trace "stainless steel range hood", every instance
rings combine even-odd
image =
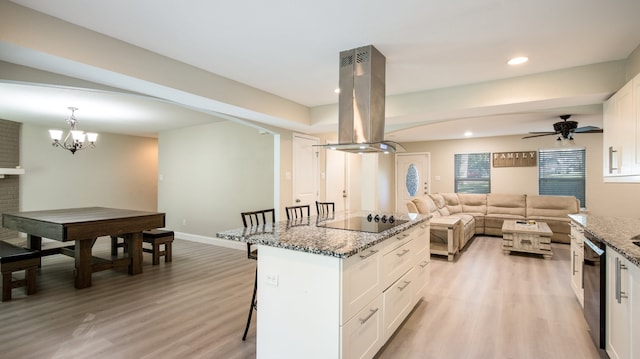
[[[371,45],[340,52],[339,81],[340,92],[339,96],[338,133],[338,143],[323,145],[324,148],[339,150],[355,153],[381,152],[390,153],[404,150],[398,143],[384,140],[385,114],[385,68],[386,58],[374,47]]]

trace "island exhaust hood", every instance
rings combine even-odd
[[[326,149],[340,150],[355,153],[391,153],[404,150],[401,145],[395,142],[384,140],[385,115],[385,68],[386,58],[374,47],[371,45],[340,52],[339,78],[338,131],[338,143],[322,145]]]

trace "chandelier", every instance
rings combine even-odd
[[[77,151],[86,148],[91,147],[91,148],[95,147],[95,143],[98,135],[97,133],[85,133],[82,131],[78,130],[78,121],[73,114],[79,109],[75,107],[68,107],[71,112],[71,116],[66,121],[70,126],[70,130],[62,141],[63,131],[61,130],[49,130],[53,146],[68,150],[73,154]],[[85,138],[88,143],[89,144],[85,144]]]

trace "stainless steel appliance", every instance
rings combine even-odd
[[[334,221],[330,221],[316,224],[319,227],[338,229],[374,233],[379,233],[407,222],[407,220],[397,219],[392,215],[389,216],[376,214],[370,214],[366,217],[352,217]]]
[[[603,242],[585,230],[584,251],[583,283],[584,289],[584,313],[585,319],[588,325],[590,334],[596,346],[599,350],[601,357],[607,358],[605,350],[605,327],[606,269],[606,258],[605,254],[606,246]]]
[[[340,88],[338,104],[338,144],[319,145],[327,149],[338,150],[355,153],[382,153],[403,152],[404,150],[400,144],[393,141],[384,140],[385,114],[386,57],[372,45],[368,45],[340,52],[339,75],[339,84]]]

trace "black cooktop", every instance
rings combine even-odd
[[[367,217],[351,217],[343,220],[339,220],[328,222],[318,224],[318,227],[322,227],[347,230],[358,231],[372,233],[379,233],[409,221],[395,218],[392,215],[391,217],[375,215],[370,215]]]

